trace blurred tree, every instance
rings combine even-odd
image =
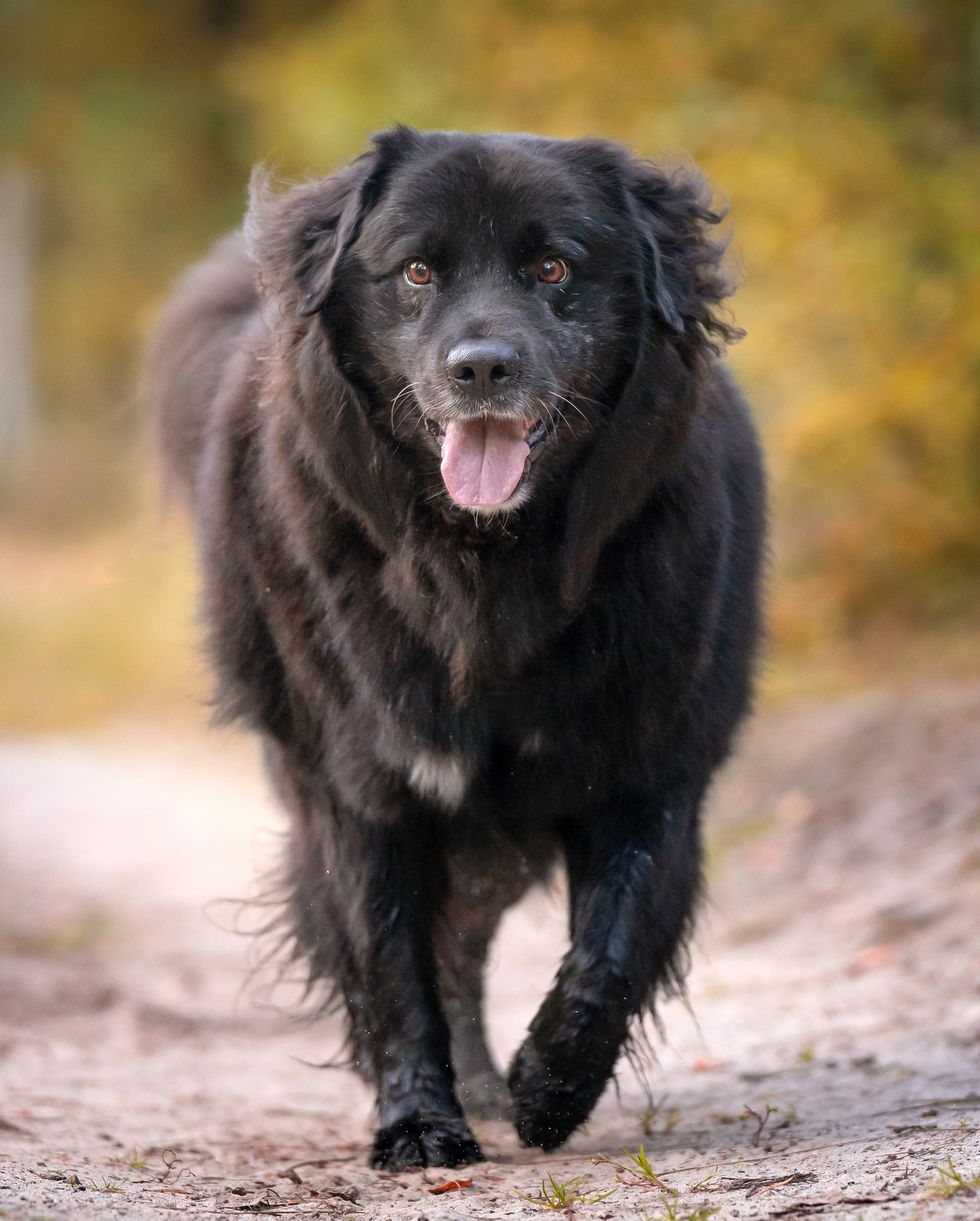
[[[329,4],[300,0],[173,0],[166,4],[120,0],[5,0],[0,9],[0,140],[35,183],[42,254],[37,288],[39,384],[46,418],[76,445],[115,448],[131,434],[134,354],[169,278],[241,214],[248,164],[262,158],[290,173],[325,172],[363,147],[367,133],[397,120],[423,126],[608,134],[651,156],[687,150],[730,197],[747,280],[736,309],[750,336],[732,355],[764,425],[774,478],[776,511],[776,634],[785,643],[807,646],[816,630],[840,632],[891,617],[905,622],[977,615],[980,548],[980,17],[974,0],[813,0],[805,9],[768,0],[666,0],[655,7],[619,0],[336,0]]]
[[[0,478],[10,469],[27,448],[35,423],[36,412],[34,391],[29,364],[30,342],[28,332],[31,271],[33,263],[33,235],[31,223],[31,187],[27,176],[14,165],[0,165]]]

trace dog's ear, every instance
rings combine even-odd
[[[711,209],[709,188],[694,168],[670,173],[631,157],[616,145],[590,141],[579,154],[599,177],[617,209],[638,239],[636,352],[614,411],[593,441],[568,500],[561,589],[564,604],[570,609],[579,603],[594,578],[603,548],[619,527],[640,511],[656,484],[666,478],[683,451],[686,436],[702,397],[705,363],[714,350],[740,333],[715,316],[715,308],[731,290],[721,264],[726,243],[712,241],[708,233],[724,217]]]
[[[734,290],[722,263],[728,240],[712,240],[711,229],[725,219],[726,211],[713,209],[711,186],[692,165],[668,172],[648,162],[630,158],[624,172],[628,204],[643,247],[645,292],[654,314],[670,332],[698,346],[720,347],[740,336],[741,332],[716,316],[716,307]]]
[[[328,287],[330,276],[323,274],[333,260],[342,218],[357,198],[362,181],[368,176],[373,154],[366,154],[329,178],[294,186],[284,193],[274,190],[268,171],[260,166],[253,170],[249,186],[249,204],[244,226],[246,247],[255,267],[260,293],[266,302],[277,305],[283,313],[300,314],[317,293]]]
[[[374,136],[375,148],[328,178],[299,185],[281,194],[272,189],[269,173],[261,166],[253,170],[249,188],[249,204],[244,227],[246,246],[255,264],[260,291],[265,299],[278,302],[281,308],[305,318],[325,309],[339,266],[358,236],[365,217],[380,199],[391,170],[405,155],[419,135],[410,128],[399,127]]]

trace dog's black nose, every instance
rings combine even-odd
[[[494,339],[477,339],[464,341],[456,345],[450,352],[447,359],[448,376],[458,390],[474,398],[486,397],[516,378],[520,370],[521,359],[517,350],[508,343]]]

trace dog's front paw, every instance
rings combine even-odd
[[[550,1065],[529,1037],[518,1051],[507,1079],[512,1101],[511,1116],[519,1137],[525,1145],[536,1146],[549,1151],[563,1144],[577,1127],[587,1119],[602,1092],[611,1070],[604,1072],[586,1064],[573,1071],[567,1067],[560,1069]]]
[[[463,1119],[448,1115],[416,1113],[377,1131],[371,1157],[371,1166],[376,1169],[397,1171],[415,1167],[438,1166],[453,1167],[483,1161],[483,1153]]]

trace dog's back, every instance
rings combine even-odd
[[[150,404],[159,431],[168,482],[193,498],[197,458],[201,455],[208,419],[232,354],[239,348],[244,330],[257,315],[259,302],[253,268],[240,233],[221,239],[206,258],[191,268],[176,284],[157,329],[148,356],[147,381]]]

